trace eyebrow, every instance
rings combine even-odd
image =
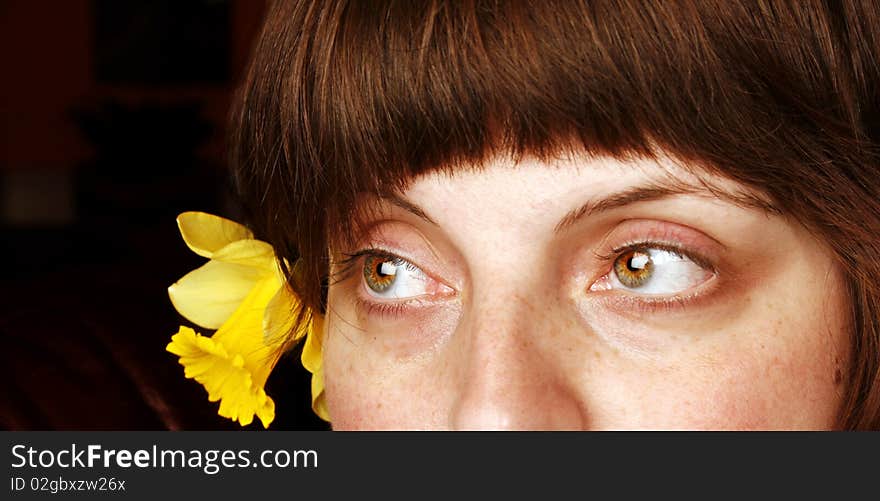
[[[635,187],[606,196],[598,200],[590,201],[567,213],[559,222],[554,229],[554,233],[559,233],[572,226],[585,217],[640,202],[654,201],[680,195],[697,195],[720,199],[740,207],[750,209],[757,209],[772,214],[781,214],[780,210],[770,202],[754,194],[746,192],[731,192],[703,181],[700,186],[683,182],[653,183]]]
[[[569,228],[585,217],[619,208],[640,202],[654,201],[681,195],[701,195],[726,201],[737,206],[749,209],[757,209],[772,214],[781,214],[780,210],[768,201],[756,195],[746,192],[731,192],[705,182],[695,185],[682,182],[669,182],[667,183],[653,183],[635,187],[611,194],[594,201],[589,201],[567,213],[554,228],[554,233],[559,233]],[[396,193],[385,193],[380,198],[413,214],[432,225],[439,226],[423,209]]]
[[[434,220],[429,217],[425,211],[413,203],[396,193],[386,193],[381,196],[382,199],[387,201],[394,205],[399,207],[413,214],[427,222],[436,226],[439,226]]]

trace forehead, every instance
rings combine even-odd
[[[668,158],[623,160],[605,156],[579,155],[547,160],[529,158],[516,162],[506,158],[496,158],[477,167],[435,171],[416,176],[403,190],[377,198],[367,198],[372,209],[361,222],[365,231],[384,220],[401,221],[416,227],[431,241],[448,241],[460,249],[476,249],[475,258],[492,249],[529,252],[585,234],[580,230],[572,232],[572,226],[598,231],[615,221],[631,218],[659,218],[689,226],[717,228],[720,220],[729,227],[737,227],[744,232],[760,223],[772,207],[762,196],[732,181]]]
[[[611,203],[626,198],[623,202],[677,194],[688,195],[709,200],[714,199],[750,206],[771,207],[767,197],[734,181],[712,173],[705,169],[669,157],[621,159],[608,156],[582,155],[570,155],[549,160],[543,160],[531,157],[518,161],[502,157],[496,158],[470,169],[433,171],[414,178],[400,193],[403,198],[417,204],[426,204],[443,214],[474,210],[474,215],[486,216],[488,212],[514,216],[524,213],[539,214],[543,213],[552,214],[589,202],[608,203],[608,197],[612,197]]]

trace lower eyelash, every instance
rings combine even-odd
[[[647,314],[666,312],[677,312],[689,307],[696,305],[705,300],[711,299],[712,292],[717,287],[715,283],[719,278],[715,275],[699,286],[697,290],[686,295],[666,296],[654,296],[626,294],[615,291],[602,292],[598,296],[600,301],[608,303],[616,309]]]
[[[407,310],[415,306],[421,305],[424,302],[418,297],[403,301],[393,302],[376,302],[359,296],[355,298],[355,305],[358,310],[368,315],[375,316],[395,318],[401,316]]]

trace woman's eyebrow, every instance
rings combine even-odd
[[[746,192],[732,192],[705,182],[698,185],[681,182],[672,183],[654,183],[634,187],[605,196],[597,200],[592,200],[569,212],[559,221],[554,229],[554,233],[559,233],[572,226],[581,219],[590,215],[615,209],[639,202],[652,201],[682,195],[696,195],[724,200],[737,206],[750,209],[758,209],[773,214],[779,214],[780,210],[768,201],[754,194]]]
[[[381,199],[401,208],[413,214],[427,222],[436,226],[439,225],[425,213],[425,211],[413,203],[404,198],[398,194],[394,193],[386,193],[381,195]]]

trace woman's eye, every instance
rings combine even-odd
[[[410,262],[398,257],[367,255],[364,262],[363,274],[368,293],[375,297],[386,299],[404,299],[429,294],[432,280],[421,270]]]
[[[614,260],[610,272],[591,286],[590,290],[603,290],[620,289],[648,295],[669,295],[684,292],[712,278],[714,273],[681,254],[668,250],[646,247],[629,250],[623,253]]]

